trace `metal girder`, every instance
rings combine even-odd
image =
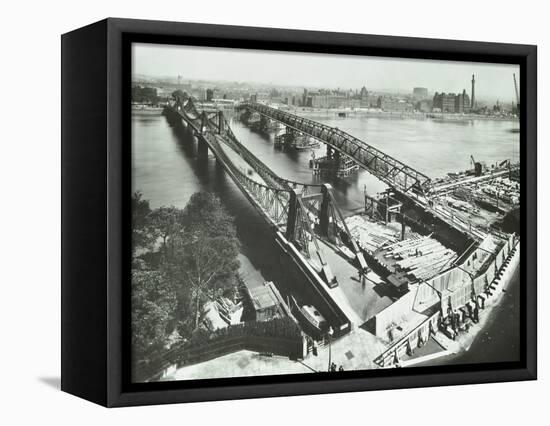
[[[286,189],[277,188],[265,185],[250,178],[243,173],[231,161],[220,146],[216,138],[211,134],[207,134],[205,137],[208,142],[210,147],[223,166],[230,172],[233,177],[248,194],[254,202],[260,208],[262,212],[275,226],[279,227],[286,224],[288,215],[290,194]]]
[[[349,246],[355,255],[359,268],[365,272],[368,268],[363,255],[350,231],[338,206],[332,192],[332,187],[329,183],[322,186],[322,192],[318,194],[302,197],[303,206],[317,217],[319,222],[317,228],[320,235],[332,243]],[[347,236],[346,241],[341,240],[343,235]]]
[[[309,216],[310,212],[306,207],[300,196],[298,196],[295,203],[296,207],[294,218],[295,222],[294,227],[294,234],[292,240],[298,247],[299,250],[310,260],[315,253],[320,263],[320,274],[322,278],[330,288],[337,286],[338,282],[325,258],[323,253],[319,246],[315,233],[315,226]],[[313,248],[313,253],[311,251]]]
[[[329,145],[352,159],[360,166],[378,178],[383,182],[405,193],[414,187],[426,192],[432,184],[429,177],[394,158],[341,130],[319,123],[315,121],[257,103],[249,103],[242,104],[248,108],[315,138]],[[390,172],[394,170],[399,170],[394,175]]]

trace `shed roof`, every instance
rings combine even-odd
[[[270,282],[266,282],[264,286],[257,287],[253,287],[248,289],[250,296],[256,310],[260,310],[279,305],[279,301],[272,287],[274,285]]]

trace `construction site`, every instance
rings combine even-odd
[[[377,364],[384,367],[413,364],[412,359],[430,359],[447,354],[454,341],[464,334],[473,333],[485,309],[496,301],[507,284],[507,278],[519,263],[519,165],[513,165],[507,160],[489,167],[472,159],[472,169],[436,180],[428,203],[413,203],[393,189],[374,198],[365,193],[365,208],[362,213],[346,218],[346,224],[362,251],[370,269],[367,279],[378,282],[379,294],[385,294],[392,298],[393,303],[369,319],[365,328],[384,343],[385,349],[376,356]],[[512,223],[507,231],[503,229],[502,223]],[[422,348],[431,342],[430,349]]]

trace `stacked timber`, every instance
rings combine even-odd
[[[389,245],[385,247],[384,258],[391,259],[395,261],[394,265],[397,270],[405,273],[412,278],[421,280],[425,280],[432,277],[443,270],[454,261],[457,257],[455,252],[447,248],[437,241],[429,236],[424,236],[405,240]]]
[[[381,223],[373,222],[369,220],[364,216],[353,216],[345,219],[346,224],[352,236],[357,242],[359,246],[367,252],[372,253],[383,246],[398,241],[400,234],[399,232]]]

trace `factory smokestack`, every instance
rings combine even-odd
[[[476,75],[472,74],[471,87],[471,108],[473,109],[475,105],[475,76]]]

